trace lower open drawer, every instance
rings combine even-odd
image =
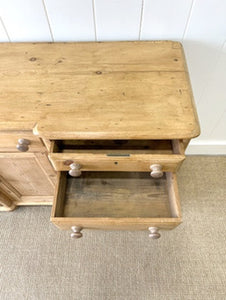
[[[56,226],[62,229],[69,229],[73,226],[78,226],[84,228],[119,230],[146,230],[150,227],[157,227],[160,229],[171,229],[180,224],[181,218],[180,207],[176,177],[174,173],[167,172],[161,179],[153,179],[148,172],[83,172],[81,177],[77,178],[71,177],[65,172],[58,172],[58,182],[52,211],[51,220]]]

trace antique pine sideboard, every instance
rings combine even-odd
[[[52,205],[51,221],[60,229],[72,229],[72,237],[78,238],[82,236],[81,229],[138,230],[147,230],[151,238],[156,239],[160,237],[159,230],[175,228],[181,221],[180,204],[177,185],[176,173],[185,157],[184,152],[191,138],[198,136],[200,131],[182,46],[179,42],[165,41],[148,41],[150,42],[56,43],[1,43],[0,48],[0,108],[0,210],[9,211],[20,205]]]

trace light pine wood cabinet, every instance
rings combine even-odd
[[[21,132],[19,133],[21,134],[9,132],[1,135],[2,144],[0,150],[0,192],[1,190],[0,199],[0,210],[11,210],[20,205],[25,205],[52,204],[55,184],[56,180],[56,174],[51,165],[48,159],[46,150],[42,142],[30,132],[30,134]],[[28,148],[25,152],[21,152],[17,149],[18,141],[18,136],[26,137],[29,142]],[[3,152],[7,150],[9,152]]]
[[[2,95],[0,117],[0,201],[2,210],[12,210],[18,205],[52,204],[51,221],[61,229],[72,229],[72,238],[81,238],[86,229],[123,230],[147,230],[151,239],[160,238],[160,230],[176,228],[181,222],[181,216],[179,194],[177,184],[177,172],[185,158],[185,150],[191,139],[199,135],[200,130],[182,46],[179,42],[165,41],[145,42],[65,43],[0,44],[0,88]]]

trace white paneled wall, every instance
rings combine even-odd
[[[197,0],[193,2],[190,16],[183,41],[188,62],[193,90],[197,105],[198,112],[201,124],[202,134],[197,141],[193,141],[195,154],[201,145],[211,145],[208,151],[212,148],[212,153],[222,153],[226,154],[226,119],[223,120],[223,112],[226,111],[226,95],[224,88],[226,85],[226,53],[225,49],[226,33],[226,1],[222,0],[209,1]],[[202,146],[201,153],[209,147]]]
[[[4,0],[0,0],[0,15],[4,24],[9,37],[11,42],[28,41],[52,41],[50,29],[48,21],[43,4],[42,0],[9,0],[11,1]]]
[[[222,49],[218,50],[219,54],[217,58],[216,62],[210,71],[209,77],[205,87],[203,89],[203,93],[200,98],[200,102],[197,103],[197,108],[198,108],[202,126],[206,130],[202,133],[203,138],[219,138],[221,134],[226,134],[226,118],[222,128],[223,132],[220,131],[220,127],[217,131],[217,126],[223,115],[226,110],[226,47],[222,47]]]
[[[0,0],[0,42],[54,41],[98,41],[121,40],[159,40],[170,39],[180,41],[184,44],[193,90],[200,120],[202,133],[200,137],[194,140],[189,148],[187,153],[200,154],[226,154],[226,0],[91,0]]]
[[[207,0],[198,0],[194,1],[189,20],[184,37],[184,43],[189,64],[189,70],[191,74],[193,87],[195,93],[198,101],[200,100],[205,89],[209,82],[219,54],[219,51],[223,45],[226,38],[226,1],[222,0],[213,0],[215,1]]]
[[[141,32],[141,39],[166,39],[172,39],[180,41],[183,39],[183,35],[186,27],[187,21],[189,16],[192,3],[192,0],[168,0],[170,1],[162,0],[156,0],[150,1],[146,0],[148,1],[144,1],[144,8],[142,25]]]
[[[97,40],[137,40],[139,37],[139,33],[140,23],[142,8],[142,0],[128,0],[130,1],[114,0],[107,1],[105,0],[95,0],[96,27],[97,35]]]
[[[94,23],[93,4],[93,0],[63,0],[45,0],[45,5],[53,37],[54,41],[60,42],[61,41],[95,41],[95,28]]]

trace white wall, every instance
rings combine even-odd
[[[193,89],[201,125],[202,135],[197,139],[193,140],[191,146],[189,146],[188,153],[199,154],[226,154],[226,0],[63,0],[0,0],[0,42],[39,41],[94,41],[117,40],[149,40],[170,39],[183,42],[185,49]]]

